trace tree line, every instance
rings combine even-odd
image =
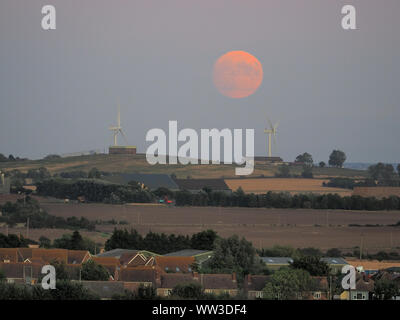
[[[145,250],[160,254],[164,254],[185,249],[212,250],[214,242],[217,237],[216,231],[208,230],[194,234],[190,237],[187,235],[179,235],[171,234],[167,235],[163,233],[148,232],[144,237],[138,233],[135,229],[128,230],[124,229],[114,229],[113,233],[109,239],[105,242],[105,249],[107,251],[118,248],[125,249]]]
[[[71,229],[86,229],[91,231],[95,230],[95,222],[90,221],[86,218],[82,217],[78,219],[77,217],[69,217],[65,218],[52,215],[49,214],[41,208],[38,201],[28,196],[23,199],[19,199],[14,203],[8,202],[3,205],[0,205],[0,211],[2,214],[0,217],[0,222],[4,222],[11,227],[15,226],[18,223],[27,223],[29,218],[29,228],[48,228]]]
[[[76,200],[80,197],[84,197],[86,201],[93,202],[103,202],[116,204],[130,202],[137,202],[146,203],[154,201],[154,195],[146,189],[142,189],[135,185],[130,184],[126,186],[90,180],[81,180],[74,182],[58,179],[51,179],[37,183],[37,194],[44,196],[49,196],[64,199],[72,199]]]
[[[396,196],[380,199],[373,197],[363,197],[354,195],[341,197],[339,194],[326,194],[322,195],[316,194],[292,194],[283,192],[279,193],[269,192],[265,194],[247,194],[240,188],[231,194],[216,192],[202,192],[194,194],[187,191],[179,191],[175,193],[176,206],[213,206],[236,207],[276,208],[284,208],[331,209],[356,210],[400,210],[400,198]]]

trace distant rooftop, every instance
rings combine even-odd
[[[284,264],[288,264],[293,262],[293,259],[289,257],[261,257],[264,263],[269,264],[278,264],[276,265]]]
[[[189,249],[185,249],[183,250],[182,250],[165,254],[164,256],[175,256],[188,257],[192,257],[201,254],[206,253],[211,251],[207,250],[203,250]]]
[[[106,251],[102,253],[95,255],[98,257],[114,257],[118,259],[124,254],[127,253],[133,253],[131,254],[138,253],[139,251],[139,250],[121,249],[117,248],[119,249],[115,249],[108,251]]]
[[[348,263],[343,258],[337,257],[325,257],[320,259],[330,265],[336,265],[334,264],[341,265],[347,265]]]

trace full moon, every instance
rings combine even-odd
[[[253,94],[261,84],[263,79],[263,71],[262,66],[258,59],[252,55],[244,51],[230,51],[219,58],[214,65],[213,74],[213,78],[214,84],[218,91],[225,96],[236,99],[247,97]]]

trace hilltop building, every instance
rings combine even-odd
[[[109,149],[109,154],[118,155],[136,155],[137,151],[137,150],[136,146],[110,146]]]

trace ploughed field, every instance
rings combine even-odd
[[[258,247],[269,247],[275,245],[289,245],[295,247],[317,247],[323,249],[327,249],[335,247],[351,251],[363,242],[363,249],[371,253],[381,250],[400,249],[400,227],[392,227],[387,225],[396,224],[400,219],[400,211],[383,211],[377,212],[334,210],[289,209],[243,208],[198,207],[173,207],[148,205],[67,204],[61,203],[41,202],[42,207],[51,214],[64,217],[73,216],[83,216],[91,220],[99,220],[108,221],[112,219],[129,223],[125,225],[102,224],[96,227],[99,232],[84,232],[85,236],[94,237],[96,241],[102,242],[106,240],[105,233],[111,233],[115,227],[120,228],[134,228],[144,235],[147,231],[181,234],[190,234],[209,229],[217,231],[219,235],[225,237],[237,234],[244,237]],[[31,230],[32,239],[38,234],[52,237],[52,233],[42,233],[38,230]],[[53,230],[53,234],[65,233]],[[350,227],[351,224],[363,225]],[[381,225],[370,227],[364,225]]]

